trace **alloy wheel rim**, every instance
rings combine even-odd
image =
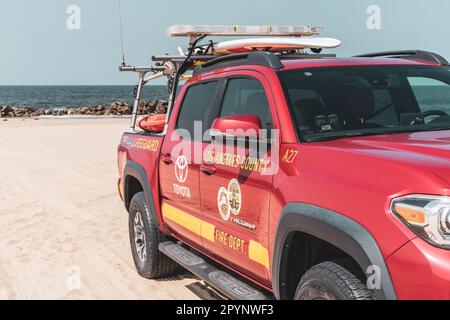
[[[141,263],[145,263],[146,259],[146,242],[144,226],[142,219],[142,216],[140,212],[137,212],[135,216],[134,223],[134,236],[136,252],[139,259]]]

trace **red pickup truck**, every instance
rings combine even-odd
[[[153,279],[170,276],[180,264],[231,299],[450,299],[450,69],[447,61],[437,54],[420,51],[404,51],[373,54],[348,58],[252,52],[232,54],[197,65],[177,96],[165,127],[124,133],[119,149],[119,191],[129,215],[130,240],[136,268],[142,277]]]

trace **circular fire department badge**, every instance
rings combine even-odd
[[[240,211],[241,211],[242,201],[242,197],[241,190],[239,182],[235,179],[234,179],[229,183],[228,190],[228,197],[230,210],[233,215],[239,215]]]
[[[175,175],[177,179],[180,183],[182,183],[186,182],[188,175],[188,161],[186,157],[185,156],[181,156],[176,160],[175,167]]]
[[[218,205],[219,211],[221,216],[224,221],[228,221],[230,217],[230,209],[228,196],[228,192],[226,188],[223,187],[219,189],[218,196]]]

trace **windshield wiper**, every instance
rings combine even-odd
[[[404,129],[397,130],[390,132],[388,132],[389,134],[404,133],[426,132],[448,130],[450,130],[450,126],[447,126],[443,127],[434,127],[424,128],[412,127]]]
[[[307,142],[316,142],[334,140],[347,138],[352,137],[357,137],[373,135],[382,135],[385,133],[377,133],[357,132],[347,132],[349,133],[342,132],[338,132],[340,133],[333,134],[329,134],[321,136],[313,137],[309,138],[305,138],[306,143]]]
[[[334,140],[343,139],[351,137],[373,136],[378,135],[396,134],[433,131],[450,130],[450,126],[445,127],[425,128],[420,129],[412,127],[401,130],[397,129],[399,128],[389,130],[386,128],[383,130],[377,129],[377,131],[353,132],[337,132],[333,134],[327,134],[319,136],[314,137],[304,138],[305,142],[317,142]]]
[[[450,126],[447,126],[445,127],[430,128],[423,130],[419,131],[421,132],[432,131],[437,131],[450,130]]]

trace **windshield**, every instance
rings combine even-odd
[[[279,73],[299,136],[305,141],[315,141],[328,140],[352,136],[391,134],[405,132],[428,131],[450,129],[450,69],[446,67],[414,66],[358,66],[356,67],[344,67],[322,68],[283,71]]]

